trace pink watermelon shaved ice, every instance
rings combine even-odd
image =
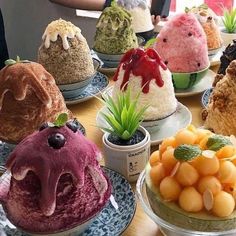
[[[0,185],[0,193],[6,193],[5,189],[9,188],[7,195],[0,194],[1,201],[8,218],[13,224],[27,232],[44,233],[42,234],[60,232],[77,226],[92,218],[99,213],[108,201],[111,194],[111,186],[109,181],[99,165],[98,160],[100,153],[96,146],[88,140],[78,131],[74,132],[66,126],[59,128],[55,127],[47,128],[36,132],[24,139],[14,150],[11,154],[7,163],[7,167],[11,172],[12,176],[9,185]],[[48,138],[55,134],[59,134],[59,137],[64,137],[60,144],[59,148],[53,148]]]
[[[194,72],[207,68],[209,65],[208,51],[207,44],[207,39],[204,31],[202,27],[196,18],[192,13],[183,13],[176,15],[168,21],[162,29],[157,37],[157,41],[154,45],[154,47],[157,51],[171,72],[179,72],[183,73]]]

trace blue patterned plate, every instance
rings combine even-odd
[[[93,98],[94,95],[98,95],[101,92],[107,87],[109,83],[109,79],[103,74],[99,72],[97,72],[90,84],[89,84],[83,92],[74,97],[65,100],[66,104],[69,105],[80,103],[90,99]]]
[[[130,185],[126,179],[118,173],[105,167],[103,167],[106,174],[110,180],[112,184],[113,189],[112,194],[115,200],[118,205],[117,211],[110,202],[102,211],[99,215],[91,225],[81,236],[113,236],[120,235],[129,225],[132,220],[135,213],[136,207],[136,202],[134,193]],[[0,235],[15,236],[26,236],[26,234],[19,231],[8,221],[3,210],[0,205]]]
[[[212,88],[206,90],[205,91],[202,96],[201,101],[203,107],[206,108],[209,101],[209,98],[213,90]]]

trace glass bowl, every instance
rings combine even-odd
[[[178,227],[164,220],[154,213],[151,208],[149,202],[146,192],[146,188],[145,179],[146,175],[144,170],[140,175],[136,185],[136,194],[140,202],[142,207],[147,215],[158,225],[163,235],[168,236],[235,236],[236,234],[236,229],[231,230],[227,231],[207,232],[193,231]]]

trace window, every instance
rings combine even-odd
[[[206,3],[216,14],[221,15],[222,15],[222,6],[224,6],[228,8],[231,8],[232,6],[236,7],[236,0],[190,0],[171,0],[171,11],[183,11],[185,7],[188,7],[197,6],[203,3]]]

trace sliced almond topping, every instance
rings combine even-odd
[[[180,166],[180,162],[177,162],[173,169],[172,170],[170,176],[173,177],[174,177],[178,170]]]
[[[202,156],[203,156],[207,158],[214,158],[215,154],[215,151],[209,150],[205,150],[202,152]]]
[[[230,135],[230,141],[233,145],[234,146],[236,147],[236,137],[234,135]]]
[[[210,211],[213,207],[214,200],[213,196],[212,191],[211,191],[208,189],[206,189],[203,194],[203,202],[204,206],[206,209],[206,210]]]

